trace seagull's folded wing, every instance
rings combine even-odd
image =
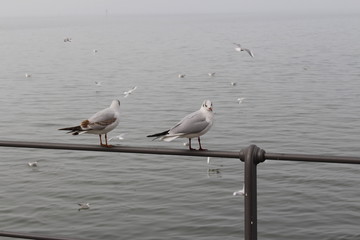
[[[111,109],[107,108],[109,109],[105,109],[97,113],[87,120],[88,122],[87,127],[94,130],[101,130],[105,128],[109,125],[115,122],[117,118],[116,117],[115,112]]]
[[[194,134],[199,133],[206,129],[208,127],[209,123],[210,122],[207,122],[205,117],[201,112],[197,111],[189,115],[184,118],[177,124],[172,128],[170,129],[169,133],[170,135],[183,134]]]

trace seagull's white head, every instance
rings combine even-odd
[[[213,111],[213,106],[211,101],[209,100],[205,100],[202,105],[201,108],[211,112]]]
[[[116,107],[120,107],[120,101],[118,99],[114,99],[116,100],[113,100],[110,107],[113,107],[111,108]]]

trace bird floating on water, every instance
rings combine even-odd
[[[178,77],[181,78],[185,78],[186,75],[184,74],[179,74]]]
[[[243,183],[243,188],[240,190],[233,193],[234,196],[243,195],[245,195],[245,186]]]
[[[86,210],[90,209],[90,203],[78,203],[79,206],[78,211],[82,210]]]
[[[98,86],[102,86],[102,81],[95,81],[95,85]]]
[[[199,145],[199,150],[207,150],[202,148],[201,144],[200,137],[209,131],[209,130],[213,124],[213,118],[214,116],[212,102],[209,100],[205,100],[202,104],[200,109],[186,116],[173,127],[163,132],[150,135],[146,137],[154,137],[168,142],[178,138],[189,138],[189,150],[196,150],[191,147],[191,139],[197,136]]]
[[[26,78],[30,78],[31,76],[31,74],[26,73],[25,76]]]
[[[86,120],[82,121],[80,125],[72,127],[58,129],[61,130],[67,130],[73,135],[77,135],[85,133],[92,134],[98,134],[99,136],[101,146],[110,147],[112,145],[108,145],[107,134],[118,126],[120,119],[120,100],[113,100],[109,107],[98,112]],[[105,135],[105,144],[102,143],[102,135]]]
[[[251,50],[250,50],[246,48],[242,48],[241,45],[242,44],[234,43],[232,44],[236,45],[235,50],[241,52],[241,51],[245,51],[252,57],[254,57],[254,55]]]
[[[28,162],[28,166],[31,167],[37,167],[38,165],[38,161],[34,161],[36,162]]]
[[[211,77],[214,77],[216,73],[214,72],[210,72],[207,74]]]

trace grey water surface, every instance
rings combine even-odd
[[[56,129],[78,124],[96,112],[110,105],[112,99],[120,99],[122,120],[117,128],[108,134],[110,138],[125,132],[124,140],[110,142],[115,145],[156,147],[186,149],[186,139],[179,139],[169,143],[153,141],[145,136],[168,129],[187,114],[199,109],[203,100],[209,99],[214,103],[215,123],[212,129],[202,137],[202,145],[208,149],[237,151],[253,143],[269,152],[354,156],[360,157],[360,40],[359,15],[264,15],[213,15],[108,16],[76,17],[2,18],[0,22],[0,101],[0,131],[2,140],[98,144],[98,136],[92,135],[72,136]],[[243,163],[236,159],[211,158],[209,165],[206,158],[56,150],[1,148],[0,167],[0,230],[89,239],[244,239],[244,200],[231,194],[243,187]],[[258,166],[258,239],[360,239],[359,166],[352,165],[267,161]],[[252,50],[256,57],[252,58],[245,52],[235,52],[234,41]],[[91,209],[78,211],[78,202],[90,202]],[[136,90],[125,99],[123,92],[135,86]],[[37,168],[30,168],[26,163],[39,160]],[[208,72],[216,72],[215,77],[209,77]],[[72,38],[71,42],[63,42],[66,37]],[[186,74],[185,78],[178,78],[178,74]],[[245,98],[240,105],[237,98]],[[95,85],[95,81],[102,82],[101,86]]]

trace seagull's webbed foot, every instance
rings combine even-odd
[[[206,151],[207,149],[202,148],[201,143],[200,137],[198,137],[199,149],[197,150],[202,151]]]
[[[110,148],[114,146],[112,145],[106,144],[102,144],[101,142],[100,146]]]

